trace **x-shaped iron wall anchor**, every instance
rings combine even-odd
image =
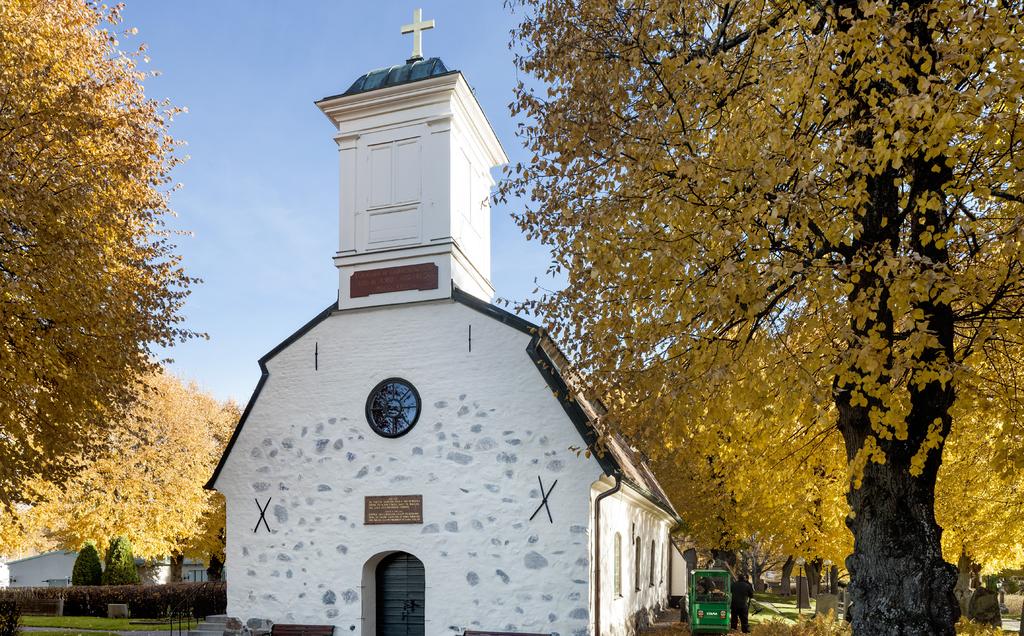
[[[540,490],[542,497],[542,501],[538,507],[530,518],[531,522],[543,507],[545,509],[549,518],[549,522],[553,523],[553,520],[550,509],[548,505],[548,499],[555,486],[557,483],[557,478],[552,484],[546,493],[540,476],[538,476],[538,481],[540,485]]]
[[[269,507],[272,498],[269,497],[265,505],[261,506],[257,497],[255,500],[256,504],[260,512],[260,517],[252,532],[256,533],[261,524],[267,529],[268,533],[271,532],[265,516],[266,511]]]

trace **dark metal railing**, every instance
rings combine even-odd
[[[186,634],[193,628],[193,621],[199,622],[208,615],[222,614],[226,612],[225,603],[219,594],[210,592],[215,587],[221,585],[221,582],[210,581],[196,584],[170,609],[167,619],[170,636]]]

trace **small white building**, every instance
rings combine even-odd
[[[340,160],[339,294],[327,308],[259,361],[263,373],[208,487],[221,491],[227,502],[228,613],[236,618],[335,626],[336,633],[366,636],[468,634],[625,635],[667,604],[673,575],[669,534],[679,519],[641,457],[615,438],[601,457],[577,452],[596,442],[596,406],[568,389],[574,373],[541,329],[491,304],[489,199],[493,170],[508,160],[464,77],[435,58],[414,57],[404,64],[364,74],[345,92],[316,102],[335,128]]]
[[[5,565],[0,563],[0,587],[15,587],[62,587],[71,585],[74,564],[78,556],[78,552],[68,551],[53,551],[10,561]],[[152,561],[136,558],[135,562],[142,584],[165,584],[170,582],[171,567],[168,559]],[[185,558],[182,568],[182,581],[201,582],[206,580],[206,565],[201,561]]]
[[[52,551],[7,562],[10,587],[62,587],[70,585],[73,566],[78,552],[60,551]]]

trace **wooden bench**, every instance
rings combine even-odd
[[[271,636],[333,636],[334,629],[334,625],[313,625],[291,624],[273,624],[271,632]]]
[[[25,615],[63,616],[63,607],[64,603],[63,599],[27,599],[17,601],[17,605],[21,613]]]

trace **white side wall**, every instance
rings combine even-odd
[[[683,597],[688,595],[688,586],[689,582],[687,564],[682,555],[675,546],[670,547],[671,561],[671,579],[670,596]]]
[[[5,588],[9,586],[9,571],[8,567],[6,563],[0,563],[0,588]]]
[[[600,615],[602,636],[623,636],[635,634],[636,623],[647,624],[656,612],[667,606],[670,586],[669,559],[669,535],[673,522],[666,513],[652,505],[624,484],[618,493],[604,498],[600,504],[601,542],[601,570]],[[621,536],[621,590],[615,590],[615,534]],[[608,489],[611,484],[601,483],[593,492],[594,496]],[[640,544],[639,581],[636,576],[637,569],[636,548]],[[650,579],[653,570],[653,585]],[[654,546],[652,563],[652,541]]]
[[[461,304],[446,301],[342,312],[326,319],[266,363],[270,374],[215,485],[227,500],[228,613],[241,619],[266,618],[279,622],[337,625],[341,634],[372,635],[372,564],[383,552],[407,551],[424,562],[426,574],[426,631],[433,636],[467,629],[586,635],[590,624],[589,592],[590,570],[589,528],[591,487],[601,473],[597,462],[574,453],[584,442],[525,351],[531,337]],[[415,427],[403,437],[387,440],[370,431],[363,412],[367,395],[378,382],[389,377],[403,377],[418,389],[424,408]],[[423,495],[423,525],[363,525],[365,495]],[[538,476],[547,490],[558,480],[549,500],[553,524],[543,509],[531,520],[541,501]],[[267,517],[271,531],[258,526],[257,499],[263,506],[271,497]],[[314,346],[318,347],[318,370],[314,370]],[[467,342],[472,324],[472,352]]]
[[[10,587],[42,587],[48,585],[47,580],[71,579],[74,562],[77,557],[77,552],[64,552],[56,551],[15,561],[8,562],[10,582]]]

